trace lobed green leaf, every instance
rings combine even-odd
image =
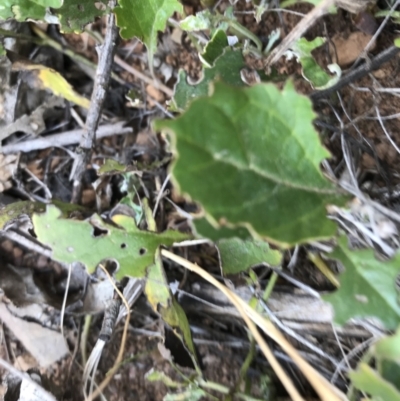
[[[120,0],[118,6],[114,10],[117,20],[117,25],[121,28],[120,33],[121,37],[125,39],[136,37],[142,41],[146,46],[148,51],[149,64],[152,69],[152,59],[157,46],[157,35],[158,31],[164,31],[168,18],[175,12],[182,12],[182,5],[176,0]]]
[[[155,126],[168,130],[174,134],[173,146],[176,153],[176,161],[173,167],[173,176],[181,191],[202,204],[206,214],[222,226],[225,221],[234,225],[245,226],[259,235],[284,246],[332,236],[336,229],[335,224],[326,218],[326,205],[333,202],[343,202],[344,198],[338,195],[336,187],[322,175],[319,166],[323,159],[329,157],[329,153],[322,145],[312,123],[315,116],[309,99],[296,93],[291,82],[281,92],[273,84],[262,84],[247,88],[235,88],[217,81],[213,95],[194,100],[185,113],[175,120],[158,122]]]
[[[38,240],[53,249],[53,259],[68,263],[79,261],[85,264],[89,271],[93,272],[96,267],[102,260],[110,258],[116,259],[120,266],[117,277],[129,276],[136,277],[144,277],[147,268],[154,264],[155,253],[160,245],[170,245],[188,238],[188,236],[179,232],[170,230],[159,234],[138,229],[133,218],[121,215],[114,216],[113,220],[119,227],[113,226],[105,223],[97,216],[92,216],[91,222],[87,221],[70,220],[61,218],[61,212],[54,206],[48,206],[46,213],[33,215],[32,219]],[[95,227],[100,231],[100,235],[95,235]]]
[[[340,288],[332,294],[325,295],[324,299],[332,304],[335,311],[335,321],[340,324],[346,323],[349,319],[357,317],[375,317],[381,320],[384,325],[390,329],[396,328],[400,322],[400,305],[398,301],[398,296],[395,285],[396,278],[400,272],[400,254],[397,254],[391,261],[385,262],[379,261],[375,258],[372,250],[350,250],[348,246],[346,237],[341,237],[338,242],[338,246],[330,256],[335,259],[339,260],[343,265],[345,269],[344,273],[340,277]]]

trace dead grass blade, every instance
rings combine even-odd
[[[256,328],[254,323],[281,347],[292,359],[308,380],[323,401],[332,401],[347,400],[346,396],[330,383],[305,361],[293,346],[289,343],[278,329],[268,320],[262,316],[238,296],[200,267],[166,250],[162,250],[162,255],[178,264],[199,275],[220,290],[234,305],[242,316],[264,354],[293,400],[304,400],[294,387],[291,381],[281,367]]]

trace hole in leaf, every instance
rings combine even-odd
[[[148,251],[144,248],[140,248],[139,253],[141,255],[143,255]]]
[[[94,226],[93,229],[93,236],[96,237],[97,237],[101,236],[106,235],[108,234],[108,230],[102,229],[98,227]]]
[[[120,245],[121,249],[125,249],[126,248],[126,244],[124,243],[123,243]]]
[[[78,4],[77,7],[79,11],[84,12],[84,6],[82,4]]]
[[[113,259],[109,259],[102,261],[102,263],[105,268],[110,274],[114,274],[119,268],[119,264],[117,260]]]

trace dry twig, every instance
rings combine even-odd
[[[90,160],[93,145],[96,137],[96,133],[101,115],[102,110],[110,79],[113,57],[113,52],[118,32],[115,23],[115,17],[114,13],[110,13],[108,17],[108,21],[104,44],[98,47],[99,59],[89,110],[86,121],[86,130],[81,139],[77,154],[71,174],[73,181],[73,188],[72,203],[78,203],[81,196],[82,188],[82,177]]]
[[[20,142],[4,146],[1,150],[3,154],[9,154],[21,152],[27,152],[54,147],[59,147],[71,145],[79,142],[85,131],[84,129],[74,129],[76,130],[67,131],[62,133],[34,139],[22,142]],[[132,132],[132,127],[124,127],[124,122],[118,122],[118,123],[102,126],[98,128],[96,135],[98,139],[109,136],[127,134]]]
[[[400,52],[400,48],[395,46],[391,46],[380,53],[371,60],[371,61],[360,66],[341,78],[336,84],[324,90],[314,92],[310,96],[312,100],[316,101],[326,97],[332,93],[353,82],[362,78],[367,75],[371,72],[377,69],[383,64],[389,61],[394,57]]]
[[[329,9],[335,4],[335,0],[323,0],[320,4],[312,9],[294,28],[273,51],[269,55],[265,61],[264,66],[267,68],[276,63],[290,47],[293,43],[295,41],[301,37],[314,23],[318,19],[329,12]]]

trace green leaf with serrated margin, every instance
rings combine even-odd
[[[289,245],[332,236],[336,229],[335,224],[326,218],[326,204],[345,201],[337,193],[336,187],[323,176],[320,170],[320,163],[330,154],[322,145],[312,123],[315,116],[309,99],[296,93],[291,82],[281,92],[273,84],[262,84],[247,88],[235,88],[217,81],[213,96],[195,99],[185,113],[175,120],[157,122],[156,127],[167,129],[174,134],[173,146],[177,155],[173,170],[174,179],[182,191],[201,203],[206,213],[216,221],[224,220],[232,224],[245,226],[259,235],[282,245]]]
[[[24,201],[17,201],[0,208],[0,229],[3,229],[4,225],[11,220],[16,219],[21,215],[24,214],[31,216],[35,213],[41,213],[45,212],[46,208],[46,204],[40,202]],[[78,213],[86,214],[89,212],[84,207],[77,205],[56,200],[53,200],[53,204],[59,209],[60,209],[63,217],[69,217],[70,215]]]
[[[13,3],[11,9],[13,14],[13,18],[19,21],[24,21],[29,18],[35,20],[44,20],[46,13],[46,7],[45,7],[30,0],[18,0]]]
[[[222,239],[216,243],[219,250],[223,274],[236,274],[245,271],[254,266],[264,263],[268,264],[270,266],[279,266],[282,260],[282,254],[277,250],[272,250],[267,242],[255,240],[242,240],[238,238],[231,238],[227,239]]]
[[[380,339],[370,347],[370,351],[373,355],[375,359],[375,363],[377,370],[383,378],[391,383],[400,391],[400,329],[399,327],[394,335],[389,335]]]
[[[365,363],[360,363],[356,371],[350,372],[349,376],[355,388],[356,388],[374,397],[373,400],[396,401],[400,401],[400,392],[396,389],[394,385],[382,378],[377,371],[374,370],[369,366]]]
[[[44,244],[49,246],[53,251],[52,255],[55,260],[68,263],[75,261],[83,262],[91,273],[99,263],[106,258],[112,258],[118,261],[120,268],[117,274],[118,279],[124,276],[144,277],[147,267],[153,265],[156,250],[161,245],[168,246],[188,238],[188,236],[179,232],[170,230],[160,234],[141,230],[137,227],[133,218],[121,215],[115,215],[112,219],[120,228],[104,223],[99,216],[92,216],[91,221],[101,233],[95,237],[94,232],[94,226],[87,221],[71,220],[60,218],[61,213],[55,206],[48,206],[45,214],[33,214],[32,220],[38,240]]]
[[[35,3],[44,7],[58,8],[62,6],[63,2],[63,0],[31,0]]]
[[[19,21],[23,21],[29,18],[37,20],[44,20],[46,13],[46,9],[50,7],[56,8],[61,6],[62,2],[61,0],[1,0],[0,5],[0,20],[5,20],[9,18],[14,18]]]
[[[236,237],[242,239],[250,239],[251,235],[248,230],[244,227],[239,227],[241,226],[231,228],[223,226],[214,227],[205,217],[195,220],[195,225],[193,229],[198,236],[209,239],[215,242],[216,241],[221,238],[229,238]]]
[[[117,20],[117,24],[120,29],[121,38],[128,39],[136,37],[142,41],[146,45],[148,52],[149,64],[152,69],[153,55],[157,46],[157,35],[158,31],[164,31],[169,17],[175,12],[182,12],[182,5],[176,0],[120,0],[118,6],[114,8]]]
[[[398,296],[395,287],[395,281],[397,276],[400,272],[400,254],[397,254],[391,261],[385,262],[379,261],[375,258],[372,250],[350,250],[348,246],[346,237],[341,237],[338,242],[338,245],[330,256],[331,258],[339,260],[346,270],[339,276],[340,280],[340,288],[332,294],[325,295],[323,299],[331,303],[335,311],[335,321],[340,324],[343,324],[351,318],[360,317],[375,317],[381,320],[384,325],[389,329],[394,329],[400,322],[400,305],[398,301]]]
[[[164,322],[172,329],[175,334],[181,341],[192,360],[194,365],[198,370],[198,365],[195,348],[193,343],[189,324],[185,312],[172,294],[167,281],[162,263],[160,251],[158,250],[155,257],[155,263],[147,269],[145,290],[144,291],[146,296],[153,309],[160,314]]]
[[[104,15],[107,11],[107,1],[103,0],[96,1],[92,0],[3,0],[0,6],[0,19],[14,18],[20,21],[30,19],[54,23],[59,20],[62,32],[81,32],[87,24],[93,22],[95,18]],[[52,14],[50,11],[50,6],[52,9]]]
[[[390,360],[398,363],[400,368],[400,327],[394,334],[380,339],[371,346],[371,350],[376,358],[379,360]]]
[[[13,18],[15,16],[14,15],[11,8],[15,3],[15,0],[3,0],[0,4],[0,20],[5,20],[9,18]]]
[[[180,21],[179,25],[182,30],[189,32],[195,31],[206,30],[211,29],[214,25],[214,23],[218,23],[218,20],[214,17],[212,13],[208,8],[204,10],[199,12],[194,15],[190,15]]]
[[[201,60],[207,67],[211,67],[214,63],[218,57],[222,55],[224,51],[228,46],[228,41],[226,33],[222,30],[217,30],[211,39],[204,48],[204,52],[201,54],[199,56]]]
[[[58,15],[61,25],[61,31],[65,33],[81,32],[88,23],[94,22],[95,18],[102,16],[107,12],[107,0],[101,0],[97,1],[91,0],[64,0],[63,6],[54,11]]]
[[[311,83],[312,86],[316,89],[323,89],[331,86],[337,83],[341,76],[341,68],[336,64],[332,64],[328,65],[328,69],[335,74],[334,76],[330,75],[322,68],[317,63],[312,54],[313,50],[323,45],[326,40],[320,36],[310,41],[304,38],[299,38],[297,41],[293,42],[287,55],[295,55],[295,56],[302,66],[302,73],[304,78]]]
[[[179,77],[175,89],[175,93],[173,101],[174,105],[177,110],[182,110],[186,108],[191,100],[201,96],[205,96],[209,94],[210,83],[218,79],[235,86],[243,86],[245,85],[241,78],[240,72],[246,65],[241,50],[233,50],[230,48],[226,48],[225,52],[221,56],[217,58],[213,67],[204,69],[203,73],[203,77],[199,82],[192,85],[187,82],[187,75],[182,69],[179,73]]]

